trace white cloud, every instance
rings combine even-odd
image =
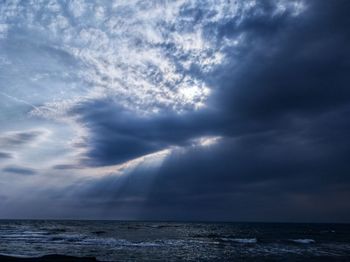
[[[256,6],[256,1],[233,2],[221,0],[217,1],[120,1],[100,2],[77,0],[68,1],[66,6],[62,1],[50,0],[47,4],[31,0],[24,5],[19,1],[8,2],[1,7],[0,36],[13,25],[29,31],[36,30],[41,32],[60,49],[74,56],[81,66],[75,69],[78,77],[89,86],[88,92],[76,95],[80,99],[108,96],[118,98],[119,103],[129,109],[149,113],[164,109],[177,111],[192,110],[204,106],[210,92],[205,80],[198,77],[190,71],[192,66],[199,68],[204,74],[208,74],[225,60],[225,54],[220,50],[224,47],[219,45],[209,36],[202,32],[209,23],[224,23],[234,18],[244,19],[244,12],[248,12]],[[296,14],[302,10],[302,1],[277,1],[276,12],[291,10]],[[48,96],[45,107],[53,103]],[[232,46],[239,45],[239,39]],[[229,44],[224,41],[221,45]]]

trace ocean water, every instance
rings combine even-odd
[[[249,260],[256,261],[268,260],[295,261],[308,261],[313,259],[350,261],[350,225],[340,224],[292,224],[270,223],[187,223],[165,222],[133,222],[111,221],[63,221],[41,220],[35,221],[13,220],[0,220],[0,254],[31,257],[52,254],[60,254],[78,256],[93,256],[102,261],[245,261]]]

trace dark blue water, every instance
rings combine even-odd
[[[285,261],[317,259],[345,259],[350,258],[350,225],[334,224],[284,224],[262,223],[192,223],[146,222],[94,221],[15,221],[0,221],[0,254],[23,256],[39,256],[49,254],[61,254],[79,256],[93,256],[102,261],[230,261],[274,259]]]

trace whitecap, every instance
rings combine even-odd
[[[315,240],[311,239],[291,239],[289,240],[295,243],[302,244],[310,244],[315,243]]]

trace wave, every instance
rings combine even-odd
[[[157,224],[153,225],[149,225],[146,227],[158,229],[166,228],[170,228],[179,227],[179,225],[165,224]]]
[[[314,239],[290,239],[289,241],[300,244],[312,244],[316,242]]]
[[[239,243],[244,244],[253,244],[257,243],[257,239],[255,238],[219,238],[223,241],[226,241]]]
[[[18,258],[28,258],[28,256],[23,255],[15,253],[0,253],[0,259],[1,261],[1,257],[5,257]]]
[[[162,243],[154,242],[133,242],[125,239],[105,238],[87,238],[78,242],[79,244],[88,245],[104,245],[118,247],[118,246],[131,247],[154,247],[163,245]]]
[[[218,238],[222,237],[222,235],[211,233],[209,234],[196,234],[191,237],[200,238]]]
[[[204,235],[193,235],[193,237],[198,238],[207,238],[213,240],[224,242],[233,242],[243,244],[254,244],[258,242],[257,238],[243,238],[228,236],[224,236],[217,234],[208,234]],[[215,244],[217,242],[211,242]]]

